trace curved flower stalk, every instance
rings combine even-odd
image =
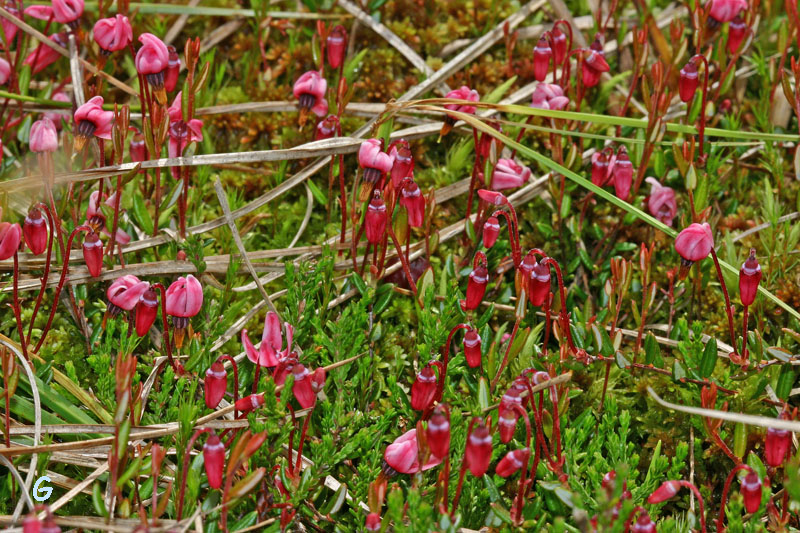
[[[745,509],[747,513],[752,514],[757,512],[761,506],[762,494],[762,482],[755,471],[748,464],[739,464],[733,468],[726,479],[720,503],[720,508],[718,517],[716,520],[717,531],[723,533],[725,530],[724,524],[726,503],[728,499],[729,489],[734,477],[738,472],[743,471],[748,473],[741,481],[741,493],[743,497]]]
[[[705,507],[703,498],[697,487],[693,484],[684,480],[671,480],[663,483],[649,496],[647,500],[649,504],[657,504],[668,500],[672,498],[677,494],[681,487],[689,489],[694,494],[698,501],[701,527],[701,532],[706,533]]]

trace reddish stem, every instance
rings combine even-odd
[[[517,499],[516,506],[514,510],[515,516],[514,521],[515,525],[521,523],[522,511],[526,485],[526,477],[530,455],[531,438],[532,434],[530,420],[525,410],[518,404],[512,404],[511,408],[524,418],[526,429],[526,447],[529,453],[526,457],[521,471],[521,475],[518,487]],[[531,474],[535,477],[535,471]]]
[[[703,54],[697,54],[690,60],[693,61],[697,60],[702,61],[704,68],[704,79],[702,93],[702,97],[700,117],[700,122],[698,127],[699,137],[699,154],[698,159],[702,159],[704,152],[704,134],[706,118],[707,92],[708,87],[709,69],[708,61]]]
[[[450,513],[451,519],[454,517],[463,487],[463,483],[467,467],[466,451],[465,451],[459,472],[459,478],[454,499],[452,505]],[[475,424],[482,420],[478,417],[473,417],[468,427],[467,434],[467,444]]]
[[[170,337],[170,333],[167,316],[166,305],[166,288],[160,283],[155,283],[151,287],[158,289],[161,294],[161,305],[163,329],[162,338],[166,349],[169,362],[173,369],[174,370],[179,371],[173,358]]]
[[[724,516],[726,503],[731,483],[736,473],[741,470],[745,470],[749,473],[754,473],[754,470],[749,466],[745,464],[739,464],[732,469],[727,478],[723,490],[719,513],[716,523],[718,532],[721,533],[725,532],[724,525]]]
[[[573,353],[577,353],[577,350],[574,344],[570,328],[570,322],[567,314],[566,305],[566,293],[560,267],[557,261],[550,257],[546,257],[542,262],[544,264],[553,266],[556,272],[561,302],[561,306],[560,315],[563,329],[565,330],[568,341],[569,348]]]
[[[732,355],[737,356],[737,342],[735,332],[732,308],[727,288],[715,250],[714,250],[712,246],[711,253],[724,297],[729,326],[729,331],[731,339],[731,344],[733,351]]]
[[[435,397],[435,401],[441,402],[446,377],[448,362],[449,364],[449,357],[450,345],[453,337],[458,330],[465,329],[470,329],[469,325],[464,322],[453,327],[448,336],[443,355],[442,367],[439,378]]]
[[[234,385],[233,390],[234,400],[234,404],[238,401],[239,397],[238,390],[239,385],[238,372],[238,367],[237,363],[234,358],[227,354],[223,354],[219,359],[226,360],[230,362],[232,366],[234,375]],[[234,410],[234,418],[236,418],[236,410]],[[257,364],[256,368],[257,370],[261,367]]]
[[[212,432],[208,429],[204,428],[195,431],[186,446],[184,456],[181,478],[181,482],[179,490],[177,512],[177,520],[181,521],[183,511],[186,480],[191,452],[195,442],[202,434]]]
[[[29,344],[31,339],[32,330],[42,301],[50,271],[54,236],[56,229],[52,213],[47,205],[40,202],[35,207],[43,209],[47,215],[50,228],[47,251],[40,290],[37,296],[34,308],[30,321],[26,339],[26,343]]]

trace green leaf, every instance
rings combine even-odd
[[[495,103],[500,101],[517,79],[516,75],[510,78],[490,92],[490,93],[482,98],[482,102]]]
[[[706,344],[701,359],[699,369],[700,376],[703,378],[707,378],[711,376],[718,360],[718,352],[716,339],[712,338]]]
[[[151,235],[153,231],[154,227],[153,219],[148,210],[145,204],[143,196],[139,194],[133,194],[133,203],[132,214],[134,219],[146,235]]]
[[[792,365],[782,365],[775,390],[776,395],[780,400],[787,401],[795,380],[795,374]]]
[[[311,191],[313,196],[318,203],[324,206],[327,205],[327,198],[325,193],[315,184],[313,180],[306,180],[305,184],[306,183]]]
[[[485,410],[489,408],[489,390],[488,383],[485,377],[481,377],[479,380],[478,389],[478,402],[481,408],[481,409]]]
[[[686,377],[686,371],[682,365],[678,360],[675,360],[673,366],[673,380],[678,381]]]

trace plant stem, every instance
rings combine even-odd
[[[30,345],[32,330],[42,301],[50,271],[55,230],[55,226],[53,217],[49,207],[45,204],[40,202],[34,207],[44,209],[47,215],[50,228],[47,251],[40,290],[36,297],[36,301],[30,321],[26,339],[26,343]]]
[[[188,442],[185,449],[182,472],[177,505],[177,520],[180,521],[182,517],[184,502],[186,480],[191,452],[195,442],[203,433],[211,433],[209,429],[204,428],[196,430]]]
[[[170,333],[167,316],[166,305],[166,288],[160,283],[156,283],[151,286],[158,289],[161,294],[161,307],[163,328],[162,341],[166,349],[169,362],[173,369],[177,371],[179,370],[173,358],[171,346]]]
[[[700,492],[695,485],[685,480],[680,481],[681,486],[686,488],[692,491],[695,496],[698,500],[699,512],[700,513],[701,531],[702,533],[706,533],[706,524],[704,506],[704,502],[702,496]]]
[[[459,477],[455,495],[450,512],[451,519],[454,517],[463,487],[463,483],[467,468],[466,451],[463,457],[459,472]],[[471,434],[475,424],[480,421],[480,417],[473,417],[468,427],[467,434],[467,444],[469,441],[469,437]]]
[[[711,253],[724,297],[725,303],[725,307],[728,319],[730,338],[731,336],[731,345],[733,349],[732,356],[737,356],[738,360],[736,333],[735,335],[733,312],[727,288],[721,269],[715,250],[714,250],[712,246]]]
[[[436,402],[441,402],[445,383],[447,368],[449,361],[449,357],[450,345],[453,337],[458,330],[465,329],[470,329],[469,325],[465,323],[461,323],[452,328],[448,336],[443,355],[443,367],[439,377],[436,394],[434,398]]]
[[[721,533],[725,532],[724,525],[724,516],[726,503],[731,483],[736,473],[741,470],[745,470],[749,473],[754,473],[753,469],[749,466],[745,464],[739,464],[732,469],[727,478],[723,490],[719,513],[718,517],[716,521],[717,531]]]
[[[526,429],[526,448],[528,452],[522,467],[521,474],[518,487],[517,500],[514,510],[515,516],[514,521],[515,525],[521,523],[522,511],[526,485],[526,477],[530,455],[531,435],[532,437],[531,424],[526,411],[518,404],[512,404],[511,408],[524,418]],[[535,471],[531,474],[535,476]]]
[[[567,338],[569,347],[572,353],[576,354],[578,350],[575,346],[571,333],[569,320],[566,308],[566,294],[560,267],[557,261],[550,257],[546,257],[542,262],[544,264],[553,266],[556,272],[561,302],[561,306],[560,315],[562,324],[561,325],[565,331]]]

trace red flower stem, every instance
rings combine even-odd
[[[749,357],[748,346],[748,316],[749,306],[745,305],[743,311],[743,323],[742,330],[743,328],[742,351],[742,356],[745,361],[748,361]]]
[[[466,450],[465,450],[459,472],[459,478],[454,499],[452,505],[450,513],[451,520],[454,517],[462,491],[464,478],[467,468]],[[468,442],[474,426],[481,419],[478,417],[473,417],[468,427],[467,434],[467,442]]]
[[[705,511],[704,502],[702,496],[700,492],[695,485],[685,480],[682,480],[679,482],[681,486],[691,490],[698,500],[699,512],[700,513],[701,531],[702,533],[706,533],[706,528]]]
[[[731,345],[733,349],[733,355],[737,355],[737,345],[732,308],[727,288],[716,253],[713,247],[711,249],[711,253],[724,297],[726,306],[726,312],[728,317],[729,331],[731,338]]]
[[[47,322],[42,332],[42,336],[37,343],[34,351],[38,353],[52,325],[55,313],[58,307],[58,303],[61,291],[65,283],[69,264],[69,255],[74,238],[80,232],[94,232],[88,225],[81,225],[72,231],[68,239],[66,247],[66,252],[63,257],[63,263],[61,275],[55,292],[53,302]]]
[[[54,239],[54,235],[56,230],[54,220],[51,212],[48,206],[40,201],[35,207],[43,209],[47,215],[50,228],[47,251],[40,290],[37,296],[34,308],[30,321],[26,339],[26,343],[30,345],[32,331],[44,294],[49,276],[51,266],[52,252]]]
[[[312,409],[304,419],[303,427],[298,445],[296,464],[294,471],[296,476],[301,472],[302,460],[303,445],[307,435],[308,426],[310,421],[311,415],[313,412],[313,406]]]
[[[744,464],[739,464],[733,468],[727,477],[724,487],[721,500],[719,514],[716,521],[717,531],[721,533],[725,532],[724,525],[724,516],[726,503],[731,483],[736,473],[741,470],[745,470],[749,473],[754,473],[753,469],[748,465]]]
[[[5,409],[5,422],[4,431],[6,447],[11,447],[10,436],[10,394],[8,394],[8,382],[10,365],[10,357],[14,357],[5,348],[0,355],[2,359],[2,367],[4,388],[5,394],[4,393]]]
[[[260,376],[260,369],[261,365],[257,363],[256,368],[254,372],[254,378],[252,388],[252,392],[253,394],[257,393],[257,389],[258,383]]]
[[[392,240],[408,282],[416,299],[419,301],[419,297],[416,284],[411,274],[409,264],[404,254],[396,236],[391,223],[388,223],[386,228]]]
[[[507,212],[501,209],[492,212],[492,216],[497,217],[502,215],[505,219],[506,218],[510,244],[512,249],[512,256],[515,267],[518,267],[521,261],[521,252],[518,240],[516,240],[516,230],[514,226],[515,222]]]
[[[122,177],[121,175],[117,177],[115,199],[113,222],[112,223],[110,243],[108,255],[113,258],[113,252],[118,243],[116,237],[119,221],[119,214],[122,191]],[[100,202],[102,197],[98,196],[98,205]],[[98,209],[99,211],[99,204]]]
[[[515,517],[514,521],[515,525],[521,522],[522,511],[526,485],[526,477],[530,455],[531,435],[532,437],[531,424],[527,412],[518,404],[512,404],[511,408],[524,418],[526,428],[526,447],[529,452],[524,461],[518,486],[517,501],[514,510]],[[535,476],[535,472],[531,475]]]
[[[226,360],[230,362],[232,366],[234,375],[234,383],[233,390],[234,400],[234,404],[238,401],[239,397],[238,388],[239,390],[238,366],[234,358],[227,354],[223,354],[219,359]],[[238,411],[234,410],[234,418],[237,418],[237,412]],[[257,365],[257,371],[260,367],[260,365]],[[257,379],[255,381],[257,384]]]
[[[636,506],[630,513],[627,518],[625,522],[623,531],[626,533],[629,533],[631,524],[636,514],[646,510],[641,506]]]
[[[511,335],[509,339],[507,347],[505,351],[503,359],[497,373],[496,374],[491,383],[490,390],[494,390],[495,387],[507,365],[511,347],[515,339],[516,335],[518,331],[522,316],[517,316],[515,322]]]
[[[574,353],[578,352],[574,344],[570,328],[570,322],[567,314],[566,305],[566,294],[560,267],[557,262],[552,257],[547,257],[541,262],[544,264],[553,266],[556,272],[561,302],[561,308],[560,312],[562,327],[565,330],[568,341],[569,348]]]
[[[465,329],[470,329],[469,325],[465,323],[461,323],[452,328],[448,336],[443,355],[443,367],[440,373],[440,378],[438,381],[437,389],[434,401],[441,402],[446,376],[447,368],[449,361],[449,357],[450,345],[453,337],[458,330]]]
[[[182,518],[186,481],[191,453],[190,453],[197,439],[204,433],[210,433],[210,429],[203,428],[195,431],[186,446],[184,456],[177,506],[177,519],[179,522]]]
[[[13,284],[12,307],[17,325],[18,332],[20,339],[20,343],[24,357],[28,361],[30,360],[27,351],[27,344],[24,336],[18,292],[19,267],[18,260],[18,252],[15,250],[13,257],[14,272],[13,273]],[[4,392],[7,397],[8,395],[8,389],[6,388]]]
[[[472,130],[474,143],[475,157],[469,188],[466,212],[466,219],[469,220],[471,214],[475,185],[477,178],[477,173],[480,166],[480,158],[477,152],[479,143],[478,136],[476,128],[473,127]]]
[[[544,305],[545,319],[545,325],[544,338],[542,346],[542,355],[546,358],[548,351],[548,345],[551,326],[551,307],[552,293],[548,293],[545,299]]]
[[[560,464],[562,461],[561,434],[560,436],[560,421],[558,407],[559,400],[558,399],[558,392],[556,386],[552,386],[550,390],[551,394],[551,400],[553,407],[553,436],[556,446],[556,459]]]
[[[171,346],[170,333],[167,316],[166,305],[166,288],[160,283],[156,283],[151,286],[158,289],[161,295],[161,306],[163,330],[162,337],[166,350],[169,362],[173,369],[177,371],[178,369],[173,358]]]
[[[698,127],[699,137],[699,159],[702,159],[704,152],[704,134],[706,118],[707,92],[708,87],[709,69],[708,61],[706,59],[702,54],[696,54],[690,61],[700,60],[704,65],[704,79],[702,93],[702,97],[700,117],[700,122]]]
[[[517,214],[515,209],[512,203],[507,199],[509,198],[504,197],[504,203],[508,208],[510,213],[513,220],[514,230],[514,240],[516,243],[517,253],[518,255],[516,265],[517,267],[521,261],[521,250],[519,232],[519,226]]]
[[[547,442],[546,442],[542,428],[542,415],[537,406],[535,400],[535,394],[533,391],[533,386],[528,378],[524,380],[530,402],[531,409],[534,415],[534,420],[536,428],[537,442],[541,448],[542,453],[554,471],[556,468],[556,462],[552,460]],[[535,479],[535,469],[531,477]],[[534,466],[538,466],[538,460],[536,460]]]

